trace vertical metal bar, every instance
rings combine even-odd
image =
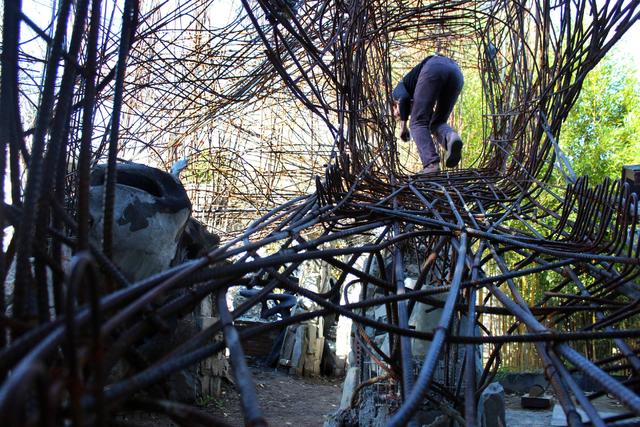
[[[95,401],[95,425],[99,427],[106,427],[107,419],[107,415],[103,389],[105,380],[104,359],[104,338],[101,332],[102,318],[102,313],[100,307],[100,282],[97,277],[92,257],[88,252],[85,251],[78,254],[78,257],[82,259],[84,270],[82,276],[85,279],[84,284],[88,290],[89,298],[92,346],[91,350],[93,357],[91,365],[94,375],[93,393]]]
[[[482,420],[477,420],[476,388],[477,384],[476,365],[476,345],[472,344],[467,344],[465,354],[465,389],[464,393],[465,401],[465,422],[467,427],[472,427],[477,425]],[[472,286],[467,290],[468,308],[466,330],[466,336],[474,336],[476,315],[475,309],[476,301],[476,289]],[[484,245],[481,244],[475,256],[471,272],[471,281],[476,281],[479,275],[480,267],[479,267],[481,258],[484,251]]]
[[[226,290],[216,292],[216,298],[218,310],[223,327],[223,331],[225,342],[230,353],[231,364],[243,411],[246,426],[266,427],[267,425],[260,410],[257,396],[250,372],[246,363],[238,332],[233,325],[233,319],[228,309],[226,299]]]
[[[45,141],[49,127],[54,103],[58,64],[61,58],[63,41],[66,34],[71,2],[70,0],[62,0],[57,22],[55,35],[45,70],[45,80],[39,107],[37,113],[35,132],[33,137],[30,156],[29,173],[24,194],[24,205],[29,208],[24,210],[20,226],[16,232],[17,237],[16,258],[16,270],[14,296],[14,312],[17,318],[23,318],[28,315],[34,288],[30,259],[33,241],[35,237],[35,227],[39,212],[40,201],[43,178],[42,172]],[[16,3],[6,2],[12,5]]]
[[[80,427],[84,425],[83,420],[83,411],[81,405],[82,383],[80,377],[80,368],[78,364],[78,347],[76,337],[77,330],[75,317],[76,309],[76,301],[80,278],[80,270],[76,268],[71,270],[71,274],[68,282],[65,306],[65,315],[64,319],[65,327],[65,341],[64,350],[67,364],[68,386],[70,405],[71,422],[74,427]]]
[[[19,145],[19,141],[22,137],[22,123],[19,108],[18,89],[19,85],[18,74],[18,57],[20,34],[20,15],[21,1],[15,1],[5,0],[3,7],[2,48],[2,55],[0,83],[0,202],[5,200],[5,182],[7,163],[8,147]],[[0,209],[0,268],[0,313],[5,313],[5,285],[4,280],[8,266],[5,258],[4,243],[5,214],[4,209]],[[5,328],[0,326],[0,349],[6,345]]]
[[[110,133],[108,152],[108,163],[105,181],[104,204],[103,245],[103,251],[107,257],[111,258],[113,241],[112,231],[114,218],[115,186],[117,181],[117,168],[116,164],[119,139],[120,116],[122,108],[127,58],[136,27],[138,4],[137,0],[125,0],[123,13],[117,64],[113,105],[111,114]]]
[[[89,249],[89,186],[91,147],[96,90],[95,83],[97,71],[96,65],[97,59],[97,48],[101,11],[101,0],[92,0],[91,7],[91,13],[87,43],[87,58],[85,68],[85,86],[82,117],[82,131],[78,163],[78,251]]]
[[[460,239],[460,243],[457,253],[456,265],[451,284],[451,288],[448,294],[442,313],[441,317],[435,330],[433,339],[428,352],[425,356],[423,364],[416,381],[414,387],[404,403],[389,421],[388,427],[402,427],[408,422],[419,407],[428,389],[431,382],[435,367],[445,341],[447,329],[453,314],[464,270],[467,247],[467,233],[462,233]]]
[[[413,361],[411,345],[411,339],[407,336],[400,336],[400,349],[402,373],[402,391],[405,398],[410,394],[413,384]],[[402,259],[402,255],[400,247],[396,245],[393,252],[394,256],[393,261],[396,290],[396,295],[404,295],[406,292],[404,284],[404,268]],[[408,329],[408,322],[407,301],[404,299],[397,302],[398,310],[398,326],[404,329]],[[395,233],[399,234],[399,227],[397,223],[393,225]]]

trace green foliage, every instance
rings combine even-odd
[[[463,148],[463,167],[473,167],[477,166],[477,161],[482,154],[483,144],[483,125],[482,121],[483,107],[483,99],[482,82],[478,70],[474,68],[468,68],[463,70],[465,81],[464,87],[459,100],[456,112],[460,110],[459,120],[456,120],[456,126],[465,144]]]
[[[563,149],[571,160],[577,175],[589,174],[593,183],[599,182],[606,176],[619,179],[623,165],[640,163],[640,84],[636,78],[637,72],[635,65],[630,61],[613,55],[605,58],[589,74],[585,80],[580,96],[570,113],[562,129],[560,141]]]
[[[208,395],[202,395],[196,399],[196,405],[202,407],[207,407],[211,408],[212,407],[220,410],[224,409],[225,405],[223,400],[214,396]]]

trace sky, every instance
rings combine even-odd
[[[639,80],[640,78],[640,22],[636,22],[632,28],[628,30],[616,46],[616,49],[619,49],[620,54],[631,59],[635,64],[636,74]]]
[[[616,49],[623,56],[631,59],[635,65],[638,76],[640,79],[640,42],[640,22],[637,22],[623,37],[621,41],[617,44]],[[44,28],[51,18],[51,10],[55,0],[23,0],[22,5],[25,14],[31,18],[35,23]],[[239,0],[218,0],[214,2],[215,7],[210,8],[210,15],[211,21],[214,26],[222,26],[232,18],[240,6]],[[121,4],[121,0],[116,1]]]

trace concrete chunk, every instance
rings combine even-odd
[[[481,420],[480,425],[483,427],[506,427],[505,414],[505,405],[504,390],[501,384],[497,382],[494,382],[487,387],[481,394],[478,405],[478,418]]]
[[[342,398],[341,399],[340,409],[347,409],[350,407],[351,401],[355,388],[357,387],[359,374],[360,371],[358,367],[350,367],[347,372],[343,386]]]

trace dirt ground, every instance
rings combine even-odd
[[[521,397],[517,395],[510,395],[505,395],[506,415],[506,423],[507,427],[549,427],[552,419],[552,408],[539,410],[523,409],[520,404]]]
[[[269,426],[319,427],[323,425],[326,416],[337,411],[341,397],[343,378],[312,378],[294,377],[277,370],[254,367],[251,369],[260,405]],[[523,409],[520,404],[520,396],[515,394],[505,394],[506,412],[506,427],[549,427],[554,424],[552,420],[553,406],[547,409],[537,410]],[[232,384],[225,383],[222,387],[222,394],[218,397],[211,397],[197,402],[200,409],[224,419],[233,426],[242,427],[244,423],[237,393]],[[178,427],[170,419],[161,415],[139,412],[126,414],[122,419],[140,427]],[[611,413],[622,412],[621,404],[604,395],[592,402],[597,410]]]
[[[334,412],[338,409],[341,397],[342,378],[310,378],[290,376],[282,372],[271,369],[252,368],[252,372],[256,385],[260,406],[270,426],[322,427],[326,415]],[[225,384],[220,398],[213,398],[208,402],[204,402],[207,411],[224,419],[231,424],[239,427],[244,425],[238,397],[233,385]]]
[[[323,426],[326,416],[338,410],[341,398],[343,378],[328,378],[324,377],[312,378],[290,376],[283,372],[265,368],[251,367],[261,408],[269,426],[319,427]],[[196,405],[199,409],[223,419],[232,426],[243,427],[244,423],[237,392],[231,383],[223,383],[221,396],[208,398],[199,400]],[[123,414],[117,419],[128,425],[139,427],[179,427],[170,418],[161,414],[150,413],[141,411],[135,411]]]

